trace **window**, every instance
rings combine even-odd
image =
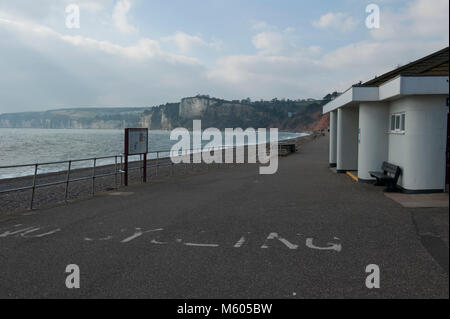
[[[395,119],[395,129],[396,131],[400,130],[400,116],[396,116]]]
[[[390,125],[390,131],[393,133],[404,133],[406,128],[406,123],[405,125],[406,119],[406,114],[404,113],[398,113],[394,114],[391,114]]]

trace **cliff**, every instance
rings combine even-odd
[[[126,127],[134,127],[138,125],[144,108],[74,108],[70,109],[64,109],[41,112],[28,112],[20,113],[0,114],[0,128],[36,128],[59,129],[116,129]]]
[[[252,102],[248,100],[237,101],[229,101],[213,98],[206,96],[199,96],[182,99],[180,103],[174,103],[158,106],[145,111],[141,118],[140,125],[152,129],[161,129],[168,130],[178,127],[185,127],[191,129],[193,119],[201,119],[203,128],[212,127],[223,129],[230,127],[239,127],[243,128],[252,127],[256,128],[263,127],[276,127],[282,130],[295,131],[301,131],[326,128],[328,127],[328,121],[327,117],[322,117],[322,107],[325,101],[309,100],[280,100],[274,99],[270,101],[260,101]]]
[[[57,110],[42,112],[35,112],[8,114],[0,114],[0,127],[7,128],[55,128],[88,129],[94,128],[103,129],[121,129],[127,127],[147,127],[153,130],[170,130],[177,127],[184,127],[191,129],[193,119],[201,119],[203,128],[214,127],[221,129],[239,127],[244,128],[276,127],[281,130],[292,131],[318,130],[327,128],[329,122],[328,117],[322,115],[322,107],[326,100],[282,100],[274,99],[270,101],[250,101],[250,99],[229,101],[205,96],[182,98],[181,103],[173,103],[147,108],[78,108]]]
[[[201,118],[208,109],[209,108],[217,103],[214,99],[198,97],[194,97],[192,98],[183,98],[180,103],[179,110],[179,117],[185,119],[192,119]]]

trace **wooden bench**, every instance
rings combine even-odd
[[[387,162],[383,162],[381,167],[382,171],[383,172],[369,172],[370,176],[374,177],[378,181],[376,181],[375,185],[387,185],[386,192],[394,192],[396,189],[397,184],[399,177],[401,173],[401,169],[400,167],[393,164]]]
[[[278,152],[279,156],[286,156],[297,151],[297,147],[296,144],[279,144],[278,147]]]

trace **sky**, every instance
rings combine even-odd
[[[0,0],[0,113],[44,110],[73,107],[127,107],[150,106],[179,101],[183,97],[203,94],[226,99],[241,99],[249,97],[253,100],[279,98],[299,99],[308,98],[320,98],[333,91],[343,91],[355,83],[366,80],[448,46],[449,40],[449,0],[322,0],[318,1],[288,0],[16,0]],[[365,12],[368,4],[376,4],[380,10],[380,28],[368,28],[365,21],[371,13]],[[74,28],[76,20],[70,5],[79,7],[79,28]]]

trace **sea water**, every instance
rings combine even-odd
[[[53,162],[95,157],[123,154],[124,144],[124,130],[94,129],[12,129],[0,128],[0,179],[22,176],[32,175],[34,171],[34,166],[16,168],[2,169],[3,166]],[[178,141],[170,140],[170,131],[149,131],[149,151],[168,151]],[[67,163],[39,166],[39,173],[67,170]],[[283,140],[302,136],[304,133],[279,132],[279,140]],[[94,161],[74,162],[72,168],[92,167]],[[97,165],[114,164],[115,158],[97,160]],[[168,153],[161,152],[160,156],[167,156]],[[149,158],[156,157],[156,154],[150,154]],[[204,145],[209,141],[203,141]]]

